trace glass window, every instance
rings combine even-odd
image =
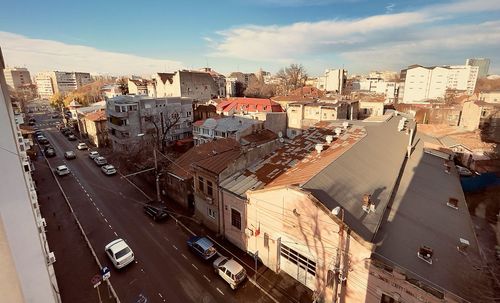
[[[217,218],[216,217],[216,211],[211,209],[212,208],[208,208],[208,216],[213,219]]]
[[[241,230],[241,213],[238,211],[234,209],[231,209],[231,224],[238,229]]]
[[[207,181],[207,195],[212,196],[213,196],[213,192],[212,183],[211,181]]]
[[[200,176],[198,178],[198,186],[200,191],[203,192],[204,192],[204,178]]]

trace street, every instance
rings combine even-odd
[[[214,273],[211,263],[204,262],[188,250],[186,241],[191,235],[171,219],[161,223],[156,223],[143,213],[142,207],[147,200],[141,192],[118,174],[113,176],[105,176],[99,168],[88,156],[88,151],[77,150],[78,141],[69,141],[54,126],[55,120],[50,119],[50,115],[37,115],[37,125],[44,133],[56,151],[56,157],[48,158],[52,170],[59,165],[66,164],[71,171],[70,175],[58,177],[60,183],[85,232],[101,263],[111,269],[111,282],[122,302],[137,302],[142,298],[147,298],[147,302],[272,302],[269,298],[252,284],[246,281],[235,292],[219,277]],[[124,239],[135,253],[134,263],[120,270],[116,270],[104,252],[104,246],[118,237]],[[63,155],[65,151],[75,151],[77,158],[73,160],[66,160]],[[35,172],[35,174],[45,174],[46,178],[50,177],[48,169]],[[39,188],[39,192],[54,191],[54,188]],[[44,160],[39,156],[39,163]]]

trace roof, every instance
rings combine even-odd
[[[322,97],[326,94],[325,93],[324,91],[312,86],[304,86],[304,87],[296,89],[290,92],[290,95],[300,96],[317,98]]]
[[[366,136],[338,158],[319,172],[315,174],[313,178],[303,185],[303,188],[309,191],[327,208],[331,210],[338,206],[342,207],[345,212],[345,221],[350,228],[367,241],[372,241],[388,203],[404,160],[409,137],[403,132],[398,132],[397,128],[401,117],[393,117],[385,123],[365,124]],[[365,194],[371,194],[375,205],[375,211],[368,214],[362,209],[362,199]]]
[[[271,100],[278,102],[282,101],[291,102],[307,102],[307,103],[316,101],[319,98],[303,96],[293,95],[287,95],[285,96],[276,96],[271,98]]]
[[[258,189],[265,186],[270,187],[283,185],[300,184],[306,182],[329,164],[336,159],[353,145],[364,137],[365,131],[364,127],[357,125],[352,125],[348,128],[347,132],[343,132],[339,138],[335,138],[334,128],[342,127],[342,123],[338,121],[332,122],[323,121],[316,124],[314,127],[304,130],[302,134],[287,142],[271,156],[250,167],[241,174],[237,174],[221,182],[221,186],[230,191],[238,195],[243,196],[248,189]],[[323,144],[323,150],[320,154],[315,149],[317,144]],[[333,140],[330,144],[326,142],[326,135],[333,135]]]
[[[112,251],[114,253],[121,251],[123,249],[128,247],[124,240],[122,239],[117,239],[108,244],[107,247],[109,244],[109,247]]]
[[[214,246],[214,245],[208,238],[204,237],[198,237],[198,240],[197,238],[196,242],[202,249],[206,250]]]
[[[243,144],[253,144],[251,143],[258,145],[277,139],[278,137],[275,133],[267,129],[263,129],[249,135],[241,137],[240,140]]]
[[[445,160],[423,152],[423,147],[428,137],[417,133],[415,140],[416,144],[413,154],[408,160],[404,169],[394,201],[389,206],[375,239],[378,246],[375,251],[375,258],[381,256],[384,260],[388,260],[406,269],[409,276],[421,280],[417,275],[447,290],[466,298],[469,288],[476,288],[481,285],[480,274],[476,266],[480,266],[477,242],[458,174],[453,166],[450,174],[444,173],[443,164]],[[417,251],[421,245],[425,245],[433,249],[434,254],[432,266],[416,257]],[[468,240],[470,245],[465,256],[456,249],[460,238]],[[458,199],[458,211],[446,205],[450,196]],[[477,297],[469,298],[470,302],[475,302]]]
[[[235,98],[228,98],[218,104],[217,105],[217,111],[227,112],[231,111],[235,111],[237,112],[241,111],[250,112],[283,112],[281,105],[269,99],[259,98],[242,98],[239,97]]]
[[[70,107],[78,107],[83,106],[75,100],[72,100],[69,104]]]
[[[241,150],[239,146],[235,146],[233,149],[229,150],[219,153],[214,153],[210,156],[202,160],[196,162],[192,164],[193,167],[200,168],[218,175],[227,168],[230,163],[238,158],[241,154]]]
[[[96,112],[90,113],[86,115],[85,116],[86,119],[94,122],[105,121],[107,120],[106,116],[106,112],[103,110],[101,110]]]
[[[224,264],[225,268],[229,270],[231,273],[236,274],[240,272],[244,269],[239,263],[232,259],[230,259]]]
[[[247,128],[253,125],[260,124],[263,122],[261,121],[244,117],[232,116],[230,117],[216,117],[210,118],[203,120],[198,121],[194,123],[195,126],[199,126],[204,128],[213,129],[216,131],[228,132],[235,131],[239,131]]]
[[[171,85],[173,83],[173,79],[174,73],[157,73],[157,74],[162,82],[164,84],[165,84],[167,80],[168,80]]]
[[[212,141],[193,147],[186,152],[182,155],[173,163],[168,167],[168,172],[180,178],[185,179],[192,177],[191,166],[199,161],[211,157],[215,154],[219,154],[239,148],[239,143],[235,140],[231,138],[225,139],[220,139]]]

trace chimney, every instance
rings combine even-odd
[[[344,121],[342,125],[345,130],[347,130],[347,129],[349,125],[349,124],[346,120],[345,123]]]
[[[457,210],[458,210],[458,201],[459,203],[458,199],[451,197],[450,196],[448,203],[447,201],[447,206],[448,206]]]
[[[326,141],[329,145],[333,140],[333,136],[331,135],[327,135],[326,137]]]
[[[316,144],[315,148],[318,154],[320,154],[322,152],[323,148],[323,144]]]

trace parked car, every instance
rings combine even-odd
[[[70,172],[69,168],[65,165],[60,165],[59,167],[58,165],[55,171],[59,176],[63,176],[69,174],[70,174]]]
[[[243,282],[246,277],[246,270],[238,263],[235,260],[226,258],[225,256],[220,256],[212,263],[216,273],[224,279],[230,286],[233,290],[237,288],[237,286]]]
[[[33,132],[35,133],[34,134],[35,138],[37,138],[39,136],[43,136],[43,132],[41,130],[37,130]]]
[[[47,138],[42,135],[41,135],[37,137],[38,142],[43,145],[45,145],[49,144],[49,142]]]
[[[123,239],[116,239],[105,246],[105,252],[112,262],[114,266],[118,269],[122,268],[134,261],[134,256],[133,252]]]
[[[456,166],[457,170],[460,176],[472,176],[473,174],[473,172],[465,167],[464,167],[457,165]]]
[[[194,237],[189,238],[187,242],[188,247],[196,254],[198,255],[205,260],[208,260],[215,256],[217,252],[214,245],[208,238],[204,237],[196,236],[192,236]]]
[[[104,164],[101,168],[102,172],[107,175],[113,175],[117,173],[117,172],[114,166],[109,164],[105,165]]]
[[[60,132],[63,133],[67,131],[69,131],[71,130],[67,127],[62,127],[61,129],[60,127]]]
[[[46,148],[44,152],[46,157],[52,157],[56,156],[56,153],[54,148]]]
[[[71,134],[68,135],[68,140],[71,141],[76,141],[77,139],[75,135]]]
[[[60,115],[56,113],[54,114],[53,115],[52,113],[51,118],[54,119],[60,118]]]
[[[88,148],[89,147],[85,144],[87,143],[78,143],[77,148],[79,150],[87,150]]]
[[[67,151],[64,153],[64,157],[67,159],[75,159],[76,157],[76,153],[73,151]]]
[[[89,154],[89,158],[94,160],[96,158],[100,156],[98,152],[96,151],[90,151]]]
[[[105,158],[101,156],[98,156],[94,158],[94,162],[99,166],[101,166],[107,164],[107,160]]]
[[[154,221],[161,221],[167,219],[169,216],[167,211],[165,207],[152,205],[146,205],[143,207],[145,214],[146,214],[151,217]]]

